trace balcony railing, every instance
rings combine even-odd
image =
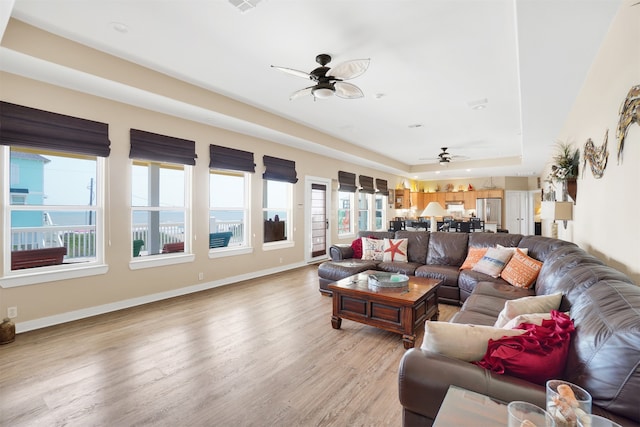
[[[89,225],[55,226],[51,225],[38,227],[16,227],[11,230],[11,250],[16,251],[45,248],[60,247],[67,247],[67,253],[64,258],[64,262],[81,262],[96,256],[95,245],[95,237],[96,229],[95,225]],[[159,226],[160,248],[168,243],[184,242],[184,223],[164,223]],[[244,240],[244,224],[239,221],[216,221],[213,232],[232,232],[229,246],[240,245]],[[148,229],[146,224],[135,224],[132,230],[132,240],[140,240],[148,242]],[[146,249],[141,252],[142,256],[148,253]]]

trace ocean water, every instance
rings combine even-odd
[[[95,214],[88,211],[47,211],[54,225],[86,225],[95,224]],[[210,216],[215,217],[217,221],[241,221],[243,217],[241,212],[233,211],[210,211]],[[184,217],[182,212],[162,212],[160,218],[160,223],[180,223],[184,222]],[[148,213],[144,212],[133,212],[133,224],[142,224],[147,222]]]

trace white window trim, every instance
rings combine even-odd
[[[251,221],[251,179],[253,174],[248,172],[238,172],[244,174],[244,209],[245,217],[243,227],[244,225],[244,241],[242,245],[222,248],[209,248],[209,258],[211,259],[248,254],[253,252],[252,242]],[[210,169],[209,173],[215,173],[216,169]],[[209,200],[209,212],[213,209]]]
[[[184,210],[184,227],[185,229],[184,252],[165,254],[156,254],[148,256],[132,258],[129,263],[129,268],[133,270],[192,262],[195,260],[195,256],[192,252],[192,192],[193,166],[187,165],[183,165],[184,181],[184,207],[178,207],[174,206],[166,207],[135,206],[130,206],[129,225],[130,233],[132,229],[132,219],[134,211],[147,211],[151,210],[166,211]],[[129,244],[130,249],[134,244],[130,237]],[[132,167],[135,160],[134,158],[130,165]],[[132,182],[129,186],[131,192]]]
[[[287,188],[289,205],[285,210],[287,214],[286,225],[286,233],[287,239],[273,242],[264,242],[264,229],[261,237],[262,245],[262,249],[265,251],[294,247],[295,243],[293,238],[293,234],[295,230],[293,226],[293,204],[294,206],[293,194],[294,184],[289,183]],[[261,221],[264,222],[264,212],[270,210],[269,208],[264,208],[264,201],[261,211]],[[263,184],[262,191],[264,192],[265,187],[268,180],[263,180]],[[263,195],[263,201],[264,199],[264,193]]]
[[[3,239],[3,257],[4,273],[0,280],[0,287],[7,288],[92,276],[106,274],[108,270],[108,265],[104,263],[105,230],[104,217],[106,159],[98,156],[96,160],[96,180],[99,184],[96,188],[96,203],[94,207],[96,214],[96,254],[95,261],[63,265],[40,267],[11,271],[11,250],[10,245],[11,239]],[[2,164],[2,180],[3,184],[0,189],[0,197],[5,207],[0,213],[3,233],[6,236],[11,234],[10,211],[10,146],[2,145],[0,149],[0,164]],[[17,205],[23,207],[29,205]]]
[[[350,219],[349,217],[350,224],[350,228],[349,232],[345,233],[339,233],[339,226],[336,227],[337,234],[339,238],[350,238],[356,236],[355,225],[355,211],[354,206],[356,206],[355,192],[344,192],[350,194]],[[338,200],[336,212],[336,218],[338,210],[341,210],[340,205],[340,199],[338,193]]]

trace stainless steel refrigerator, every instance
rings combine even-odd
[[[497,226],[497,228],[502,228],[501,220],[502,208],[502,199],[496,198],[478,198],[476,201],[476,216],[487,223],[495,223]]]

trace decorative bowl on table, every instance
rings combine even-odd
[[[368,288],[374,290],[383,290],[402,291],[408,289],[409,279],[407,275],[395,273],[377,272],[377,273],[368,275]]]

